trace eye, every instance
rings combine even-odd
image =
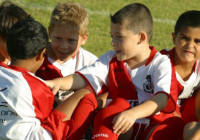
[[[77,41],[78,40],[72,39],[68,39],[68,43],[71,44],[75,44]]]
[[[196,39],[194,40],[196,44],[200,45],[200,39]]]
[[[190,39],[188,37],[184,36],[180,36],[181,41],[182,40],[189,41]]]
[[[111,35],[111,38],[117,40],[122,40],[123,38],[123,36],[119,35]]]
[[[54,38],[58,41],[61,41],[63,39],[60,37],[56,37]]]
[[[122,39],[124,37],[120,35],[117,35],[116,38],[118,39]]]

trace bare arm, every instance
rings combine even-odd
[[[113,129],[115,133],[119,134],[127,132],[133,125],[137,119],[145,118],[146,117],[150,116],[155,113],[162,110],[167,104],[167,100],[168,98],[166,94],[164,94],[160,93],[152,97],[152,99],[148,100],[141,104],[137,106],[127,110],[123,112],[116,116],[113,120],[113,125],[114,123]]]
[[[99,109],[101,109],[105,107],[107,99],[108,93],[109,92],[104,92],[106,93],[101,93],[101,94],[97,96],[98,108]]]
[[[72,114],[79,102],[86,94],[91,93],[91,91],[87,89],[79,89],[81,90],[77,90],[75,93],[65,100],[59,105],[55,108],[57,110],[64,113],[64,115],[65,113],[67,117],[63,120],[67,120],[71,119]]]
[[[54,94],[55,94],[59,91],[57,90],[75,90],[75,91],[85,87],[87,86],[87,83],[81,75],[80,77],[80,75],[76,73],[62,78],[57,78],[52,80],[48,80],[44,83],[48,84],[46,85],[51,88]]]

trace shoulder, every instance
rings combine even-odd
[[[13,94],[13,96],[14,96],[23,92],[23,91],[27,91],[29,88],[28,84],[26,80],[23,75],[23,73],[13,70],[5,68],[2,68],[1,66],[0,70],[1,68],[0,77],[1,81],[0,84],[0,88],[4,88],[6,87],[8,88],[9,94]],[[15,92],[10,92],[13,91]]]
[[[104,54],[99,57],[101,58],[108,59],[112,58],[111,59],[115,56],[115,52],[112,50],[109,51]]]
[[[82,46],[79,50],[79,54],[85,57],[91,58],[90,57],[97,59],[97,56],[89,51],[85,49],[82,48]]]
[[[157,52],[154,58],[152,63],[155,67],[159,67],[166,68],[166,67],[171,68],[171,64],[172,65],[169,57],[167,56],[169,55],[164,55],[159,52]]]
[[[163,54],[167,54],[172,50],[167,48],[166,48],[159,51],[161,52],[159,53]]]

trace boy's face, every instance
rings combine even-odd
[[[79,35],[79,30],[76,28],[70,25],[55,25],[55,27],[50,32],[50,36],[52,48],[56,58],[58,60],[64,61],[69,58],[75,55],[78,50],[79,49],[81,45],[85,44],[85,43],[87,39],[87,35],[86,35],[83,37]]]
[[[119,61],[123,61],[134,57],[137,57],[140,52],[138,45],[140,38],[138,34],[134,34],[133,31],[126,29],[126,27],[122,25],[118,24],[115,24],[111,23],[111,36],[112,40],[111,44],[113,47],[116,53],[117,58]]]
[[[181,30],[177,35],[173,34],[173,39],[175,47],[177,58],[177,60],[182,63],[188,63],[192,62],[192,63],[196,61],[196,60],[200,58],[200,28],[187,27],[187,28]]]

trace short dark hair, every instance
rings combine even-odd
[[[183,29],[187,28],[188,27],[200,27],[200,11],[196,10],[190,10],[188,11],[187,11],[181,14],[178,19],[175,25],[174,31],[176,35]]]
[[[24,19],[30,16],[21,8],[13,3],[9,1],[4,1],[0,6],[0,36],[5,40],[6,40],[8,31],[12,26],[14,24],[18,21],[22,19]]]
[[[47,47],[48,39],[48,35],[46,30],[44,26],[38,22],[31,18],[26,18],[28,19],[22,20],[13,25],[9,32],[8,31],[7,46],[8,54],[10,55],[11,59],[27,59],[32,58],[39,54],[43,49]]]
[[[132,3],[134,4],[130,4],[124,7],[118,11],[113,15],[111,15],[111,22],[115,24],[119,24],[121,25],[125,24],[126,28],[131,30],[135,33],[139,33],[141,31],[145,31],[147,34],[149,43],[151,41],[153,32],[153,19],[150,11],[144,4],[138,3]]]

